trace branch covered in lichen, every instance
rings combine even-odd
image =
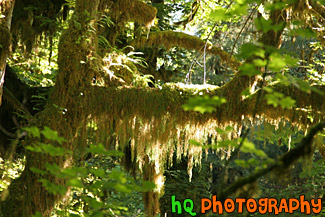
[[[217,135],[218,140],[230,139],[238,137],[242,123],[246,121],[251,122],[258,95],[258,91],[249,98],[244,100],[233,96],[230,88],[225,89],[224,87],[207,90],[203,88],[199,89],[182,87],[177,85],[169,85],[161,89],[96,87],[84,93],[87,100],[81,103],[89,106],[87,113],[91,114],[90,118],[98,124],[97,135],[98,142],[107,137],[107,132],[114,136],[122,147],[131,140],[132,153],[136,153],[139,165],[143,165],[144,156],[147,155],[163,168],[164,163],[171,159],[175,150],[179,158],[182,154],[195,157],[193,163],[200,163],[202,147],[187,144],[188,138],[200,141],[208,134]],[[311,123],[307,116],[313,115],[314,123],[325,119],[325,96],[313,92],[308,94],[292,86],[284,86],[278,85],[273,87],[276,91],[292,97],[296,102],[297,107],[289,109],[284,109],[279,106],[275,108],[263,99],[259,105],[257,112],[258,117],[265,121],[276,125],[287,120],[301,128],[307,129]],[[202,114],[195,112],[184,111],[182,105],[191,97],[203,94],[216,95],[226,97],[228,102],[217,108],[215,112]],[[231,125],[235,130],[223,138],[217,131],[217,127],[221,128]],[[325,86],[318,86],[319,90],[325,93]],[[310,108],[310,111],[298,108]]]
[[[141,37],[136,39],[131,42],[131,45],[137,48],[149,47],[156,46],[164,46],[167,50],[173,47],[180,47],[189,50],[196,50],[202,52],[204,52],[205,41],[204,41],[197,37],[186,34],[186,33],[170,31],[162,31],[158,32],[151,32],[148,37]],[[213,55],[218,55],[224,63],[228,65],[236,72],[241,63],[227,52],[218,47],[213,46],[210,44],[208,44],[206,52]]]

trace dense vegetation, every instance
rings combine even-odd
[[[1,194],[0,217],[52,216],[178,216],[171,209],[173,195],[180,201],[192,199],[197,216],[213,216],[213,213],[200,214],[200,198],[211,198],[214,194],[221,202],[230,197],[249,198],[253,197],[296,198],[303,194],[309,199],[324,198],[325,188],[324,170],[325,146],[324,140],[325,94],[325,56],[324,49],[325,2],[321,0],[226,0],[222,1],[186,0],[150,0],[2,0],[0,4],[0,187]],[[259,215],[246,212],[240,215],[251,216]],[[324,207],[320,215],[325,215]],[[295,216],[304,215],[297,212]]]

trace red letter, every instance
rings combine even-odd
[[[322,203],[321,205],[322,201],[321,199],[317,199],[318,203],[316,205],[315,200],[316,199],[312,199],[311,202],[311,203],[313,207],[313,212],[317,214],[321,212],[322,208]],[[315,208],[318,207],[318,209]]]
[[[289,213],[293,213],[293,211],[298,209],[299,207],[299,201],[298,200],[294,198],[290,198],[289,201]],[[296,204],[296,206],[293,206],[293,202],[297,203]]]
[[[217,206],[219,207],[218,212],[218,214],[222,214],[223,212],[222,204],[221,202],[216,200],[216,196],[215,195],[212,197],[213,201],[213,213],[216,213],[217,211]]]
[[[232,213],[235,209],[235,205],[233,200],[228,198],[228,199],[225,200],[224,205],[225,211],[228,213]]]
[[[285,198],[282,198],[280,202],[279,211],[279,212],[283,212],[282,210],[282,209],[286,210],[284,212],[287,213],[288,213],[288,207],[287,202]]]
[[[268,211],[267,210],[268,205],[267,207],[268,199],[269,198],[260,198],[258,201],[260,206],[259,208],[259,212],[260,214],[264,214]],[[261,207],[264,206],[264,209]]]
[[[238,203],[238,213],[242,213],[243,211],[243,204],[245,201],[245,199],[241,198],[236,198],[236,203]]]
[[[205,213],[207,210],[211,209],[211,200],[207,198],[202,198],[201,201],[201,213]],[[208,202],[208,206],[205,206],[205,202]]]
[[[279,212],[278,211],[277,204],[277,200],[274,198],[269,198],[268,208],[268,212],[271,213],[273,212],[272,209],[273,208],[274,208],[274,213],[276,216]],[[275,203],[272,203],[273,202]]]
[[[311,210],[310,212],[310,206],[309,202],[304,200],[304,197],[306,196],[302,195],[300,196],[300,200],[301,212],[304,213],[305,211],[305,205],[307,209],[306,214],[310,214]]]
[[[257,208],[257,204],[255,199],[251,198],[249,199],[248,199],[246,203],[246,207],[248,212],[252,213],[256,212]]]

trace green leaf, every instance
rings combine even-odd
[[[90,204],[88,205],[94,209],[100,209],[103,205],[103,203],[96,200],[95,198],[88,197],[87,196],[86,201]]]
[[[292,36],[299,36],[306,39],[315,38],[317,37],[316,32],[315,32],[310,28],[301,28],[299,29],[294,29],[290,31],[292,32],[288,33]]]
[[[32,134],[33,138],[34,137],[40,138],[40,132],[38,128],[36,127],[26,127],[22,129],[26,131],[31,134]]]
[[[48,171],[52,174],[61,178],[65,177],[61,175],[61,171],[60,167],[56,164],[52,164],[46,163],[45,167],[47,171]]]
[[[189,144],[197,146],[201,146],[203,145],[199,142],[195,140],[190,139],[189,142]]]
[[[43,217],[43,215],[39,212],[38,211],[33,215],[31,216],[33,217]]]
[[[239,69],[242,75],[253,76],[261,74],[261,71],[257,69],[257,67],[255,65],[248,63],[245,64],[239,67]]]
[[[46,190],[55,195],[56,194],[58,194],[65,195],[65,194],[67,190],[67,188],[63,186],[57,185],[45,179],[40,179],[41,184],[42,183]]]
[[[268,156],[264,153],[265,152],[259,149],[256,149],[255,144],[251,142],[246,139],[245,139],[242,146],[240,150],[241,151],[245,153],[249,153],[256,154],[258,156],[262,157],[266,157]]]
[[[89,149],[88,151],[93,154],[102,154],[107,156],[111,156],[122,157],[124,155],[123,152],[118,151],[114,150],[109,150],[109,151],[101,144],[96,145],[92,144],[91,144]]]
[[[74,167],[70,168],[62,169],[61,172],[63,174],[66,176],[73,178],[74,177],[82,177],[84,178],[88,176],[88,172],[86,168],[80,167]]]
[[[246,88],[246,89],[242,91],[241,95],[243,96],[247,96],[246,97],[250,95],[251,95],[250,90],[250,88]]]
[[[61,147],[56,147],[50,144],[40,143],[37,145],[42,149],[43,153],[46,153],[52,156],[62,156],[68,153],[69,153],[69,151]]]
[[[82,182],[80,182],[82,181],[76,178],[74,179],[70,179],[67,183],[67,185],[74,187],[83,188],[84,187]]]
[[[33,152],[42,153],[43,151],[41,147],[37,146],[33,145],[35,146],[26,146],[26,149]]]
[[[260,18],[255,19],[255,24],[257,29],[264,32],[265,33],[271,30],[276,31],[278,31],[282,29],[284,24],[283,22],[279,24],[275,25],[272,24],[272,20],[266,20],[264,17],[260,17]]]
[[[196,96],[198,97],[191,98],[182,106],[185,111],[191,111],[189,110],[197,111],[201,113],[205,113],[206,112],[210,113],[214,111],[216,111],[216,107],[222,105],[220,104],[226,103],[226,99],[225,98],[221,98],[218,96],[208,97],[210,96]]]
[[[258,67],[262,67],[266,66],[267,62],[267,60],[258,59],[254,59],[253,61],[254,65]]]
[[[124,184],[127,181],[123,172],[117,169],[113,169],[109,175],[107,176],[111,179],[119,182]]]
[[[129,189],[126,185],[119,183],[115,183],[113,186],[113,187],[116,191],[126,193],[130,193],[132,192],[131,189]]]
[[[47,174],[47,172],[43,170],[37,169],[39,168],[31,167],[30,170],[35,173],[42,175],[43,175]]]
[[[247,58],[255,56],[263,58],[265,57],[265,50],[264,50],[257,45],[256,45],[252,43],[246,43],[241,46],[239,55],[237,55],[241,58],[247,59]]]
[[[45,138],[53,141],[57,141],[60,144],[62,144],[63,140],[64,141],[66,140],[62,137],[59,137],[57,131],[55,131],[46,126],[43,128],[45,129],[40,132],[44,135]]]
[[[282,98],[279,103],[280,104],[282,108],[293,108],[291,107],[295,106],[295,102],[296,102],[295,100],[288,96],[283,98]]]
[[[268,66],[270,70],[275,71],[273,72],[278,72],[286,66],[286,62],[284,58],[278,53],[272,53],[269,58],[270,59],[269,62]]]
[[[101,169],[97,169],[99,168],[95,169],[90,169],[89,171],[95,175],[95,176],[100,177],[105,177],[106,173],[105,170]]]
[[[223,20],[225,20],[227,16],[226,15],[226,9],[222,8],[224,7],[219,6],[210,13],[209,16],[210,19],[216,22]]]
[[[147,181],[143,181],[141,185],[138,190],[142,192],[145,192],[153,190],[155,188],[155,184],[153,182]]]
[[[277,107],[279,105],[283,108],[290,108],[294,106],[295,106],[295,100],[287,96],[285,97],[282,93],[276,92],[272,92],[274,93],[269,93],[265,95],[266,101],[267,99],[267,104],[272,105],[275,107]]]

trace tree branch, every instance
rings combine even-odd
[[[275,162],[264,169],[260,169],[260,170],[247,177],[242,178],[238,180],[232,184],[219,195],[218,196],[218,200],[224,201],[229,196],[234,193],[245,185],[256,182],[255,181],[259,178],[272,172],[282,172],[296,162],[299,158],[309,156],[312,152],[312,143],[314,136],[325,128],[325,122],[322,122],[311,128],[308,134],[302,139],[300,143],[297,144],[295,148],[285,154],[279,159]]]
[[[170,31],[161,31],[159,32],[151,32],[148,37],[141,37],[134,40],[130,43],[133,47],[138,48],[157,46],[163,46],[168,50],[173,47],[180,47],[189,50],[195,50],[202,53],[206,42],[197,37],[186,34],[186,33]],[[218,47],[213,46],[209,44],[206,49],[207,53],[220,56],[221,60],[235,71],[237,71],[241,63],[227,52]]]

